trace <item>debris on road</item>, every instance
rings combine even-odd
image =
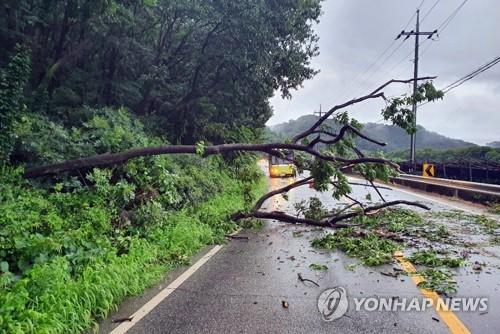
[[[120,318],[112,320],[112,323],[118,323],[127,322],[127,321],[129,322],[133,320],[133,317],[127,317],[123,318]]]
[[[240,240],[249,240],[249,237],[248,236],[244,236],[230,235],[226,235],[226,238]]]
[[[310,282],[317,286],[318,288],[319,286],[319,284],[312,280],[305,278],[302,277],[301,273],[296,274],[298,275],[298,279],[302,282]]]
[[[327,271],[328,269],[329,268],[325,265],[316,263],[312,263],[309,265],[309,269],[310,268],[317,271]]]
[[[398,271],[397,273],[391,272],[382,272],[381,270],[380,274],[382,274],[382,275],[391,277],[396,278],[398,277],[400,273]]]

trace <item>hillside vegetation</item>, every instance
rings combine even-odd
[[[358,148],[367,151],[383,151],[388,152],[405,149],[409,146],[410,138],[407,132],[403,129],[395,125],[390,125],[371,123],[366,123],[364,126],[364,131],[370,134],[371,137],[388,144],[384,148],[361,139],[356,140]],[[434,132],[429,131],[419,125],[417,137],[417,147],[424,149],[451,149],[477,146],[475,144],[456,139],[449,138]],[[284,138],[291,137],[303,131],[313,124],[319,117],[311,115],[306,115],[294,120],[269,127],[272,133],[268,134],[269,138]],[[335,130],[340,126],[329,119],[326,123]]]
[[[500,148],[496,148],[484,146],[461,148],[445,150],[432,150],[434,149],[417,150],[417,155],[418,161],[438,162],[447,163],[463,163],[465,164],[469,162],[500,163]],[[388,153],[388,157],[396,161],[407,161],[409,154],[409,150],[401,150]]]
[[[72,333],[82,331],[92,325],[96,318],[104,316],[125,297],[136,294],[162,277],[163,273],[170,268],[187,262],[190,256],[204,245],[221,241],[226,233],[233,231],[237,227],[228,217],[235,211],[245,209],[264,188],[252,157],[242,156],[227,162],[220,158],[182,157],[162,157],[135,160],[114,169],[94,170],[82,175],[67,176],[34,184],[21,179],[22,168],[3,166],[0,171],[0,332],[11,333]],[[41,134],[50,140],[30,141],[25,153],[37,161],[51,160],[73,150],[83,150],[88,153],[126,148],[161,141],[144,133],[141,123],[124,110],[98,110],[82,128],[68,130],[35,120]]]

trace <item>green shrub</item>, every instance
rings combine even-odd
[[[43,187],[36,187],[21,179],[22,170],[5,167],[0,168],[1,191],[0,214],[0,332],[17,333],[31,332],[44,333],[65,333],[80,332],[90,327],[99,317],[103,317],[127,296],[137,294],[158,280],[166,270],[183,263],[204,245],[223,240],[225,234],[238,228],[230,219],[230,214],[248,207],[248,188],[253,199],[264,190],[265,185],[261,180],[245,181],[220,158],[183,157],[179,158],[156,157],[135,160],[115,170],[95,170],[69,188],[68,180]]]

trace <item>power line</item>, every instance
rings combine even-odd
[[[420,9],[425,2],[427,0],[422,0],[418,7],[416,8],[419,9]]]
[[[450,23],[456,16],[458,13],[466,3],[469,0],[464,0],[437,28],[440,32],[440,34],[442,34]],[[434,43],[431,43],[427,45],[427,47],[422,51],[423,52],[419,55],[422,56],[430,49],[433,44]]]
[[[438,36],[443,33],[443,32],[451,22],[457,15],[462,8],[468,0],[465,0],[441,22],[437,29],[439,32]],[[418,56],[421,57],[435,44],[427,42],[430,40],[424,40],[420,46],[426,45],[423,50]],[[389,72],[391,72],[400,65],[403,61],[411,56],[412,52],[410,51],[407,55],[400,60],[397,64],[393,66]],[[431,8],[425,15],[424,18],[430,13],[430,11],[436,7],[440,0],[437,0]],[[406,66],[403,71],[408,67]]]
[[[476,69],[468,74],[465,75],[459,79],[449,84],[445,87],[441,89],[444,93],[447,93],[457,87],[472,79],[478,75],[486,71],[499,63],[500,63],[500,56],[498,56]],[[417,105],[420,107],[430,102],[429,101]],[[377,124],[384,120],[382,119],[381,120],[374,122],[370,122]]]
[[[482,73],[491,68],[497,64],[500,63],[500,56],[498,56],[493,59],[485,64],[476,69],[470,73],[453,82],[449,84],[441,90],[445,93],[447,93],[453,89],[472,79],[478,75]],[[418,106],[422,106],[428,103],[429,103],[429,101],[422,103]]]
[[[375,67],[382,57],[387,54],[396,43],[396,40],[392,40],[392,42],[377,56],[374,59],[367,68],[363,71],[357,74],[351,82],[355,84],[350,84],[345,87],[338,95],[347,95],[359,89],[363,81],[370,79],[378,71],[374,71],[366,77],[364,76],[371,70]],[[395,53],[401,47],[403,43],[401,43],[391,52],[390,52],[378,66],[380,69]],[[416,11],[409,19],[405,25],[403,29],[404,30],[408,28],[416,14]],[[426,0],[422,0],[417,8],[420,9]]]
[[[421,21],[422,22],[423,22],[436,6],[439,2],[441,0],[436,0],[432,7],[429,9],[423,17]]]
[[[412,50],[396,63],[392,66],[390,68],[386,73],[390,75],[401,63],[410,57],[413,52],[413,50]],[[436,0],[433,5],[429,8],[424,16],[424,18],[419,22],[423,22],[426,17],[432,12],[440,1],[441,0]],[[404,41],[404,40],[399,44],[397,49],[392,52],[390,56],[385,59],[383,63],[378,66],[380,67],[386,63],[389,58],[401,47]],[[415,12],[410,19],[403,30],[404,31],[409,25],[416,14],[416,12]],[[418,11],[422,6],[426,0],[422,0],[420,4],[417,8]],[[366,80],[370,79],[375,73],[372,73],[370,76],[365,79]],[[420,44],[424,45],[427,41],[428,40],[423,40],[425,41]],[[402,73],[406,68],[406,67],[401,71]],[[360,85],[359,85],[355,88],[359,88]],[[397,77],[401,74],[399,74],[395,76]]]
[[[484,72],[494,66],[500,62],[500,56],[498,56],[484,65],[470,73],[459,79],[442,89],[443,92],[446,93],[455,88],[470,80],[480,74]]]
[[[443,21],[443,23],[437,28],[441,31],[439,32],[443,32],[449,24],[456,16],[468,0],[464,0],[448,17],[448,18]]]

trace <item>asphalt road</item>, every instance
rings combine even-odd
[[[318,297],[326,288],[345,287],[350,301],[354,297],[368,297],[409,298],[421,295],[414,282],[407,276],[392,277],[384,276],[380,272],[391,271],[395,264],[378,267],[364,267],[355,259],[350,258],[341,252],[323,252],[311,247],[310,240],[326,232],[303,226],[296,226],[270,221],[260,230],[244,230],[239,234],[249,239],[235,239],[230,241],[206,263],[130,329],[128,333],[360,333],[448,333],[449,329],[434,309],[418,312],[355,311],[352,301],[345,316],[330,322],[323,321],[316,305]],[[472,333],[497,333],[500,326],[500,301],[499,284],[500,252],[498,247],[486,247],[472,253],[471,260],[487,264],[483,272],[476,274],[466,267],[458,270],[457,275],[460,296],[489,297],[489,309],[487,313],[469,312],[457,313],[458,317]],[[318,194],[306,187],[291,191],[287,202],[279,195],[267,203],[270,209],[290,211],[294,203],[315,195],[332,207],[338,204],[327,194]],[[429,200],[398,190],[382,190],[388,200],[397,198],[422,201],[432,206],[433,210],[449,210],[446,200]],[[124,305],[111,319],[128,313],[160,289],[149,290],[148,296]],[[357,198],[365,198],[367,192],[372,192],[372,199],[377,197],[368,187],[354,186],[354,193]],[[270,179],[270,188],[281,187],[293,181],[292,179]],[[101,332],[106,333],[117,326],[108,320],[101,325]],[[309,266],[313,263],[323,264],[329,267],[327,271],[314,271]],[[298,281],[298,273],[318,283],[319,287],[309,282]],[[450,203],[471,210],[482,210],[459,203]],[[469,230],[461,231],[465,240],[472,237]]]

